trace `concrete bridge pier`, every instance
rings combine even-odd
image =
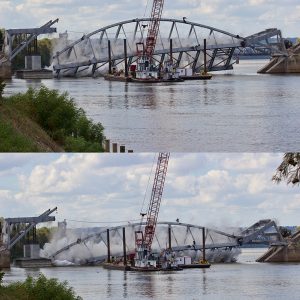
[[[298,232],[286,240],[287,244],[285,245],[275,245],[270,247],[267,252],[257,259],[257,262],[273,262],[271,263],[278,262],[300,262],[300,232]]]
[[[287,49],[287,55],[284,55],[274,56],[269,63],[258,71],[258,73],[267,74],[293,73],[300,73],[300,44],[295,45],[291,47],[292,48]]]

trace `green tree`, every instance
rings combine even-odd
[[[82,300],[82,298],[75,295],[73,288],[69,287],[68,282],[60,282],[56,279],[52,278],[48,280],[42,273],[35,279],[30,276],[23,282],[17,282],[6,285],[1,284],[3,279],[4,273],[0,273],[0,299],[15,300],[15,299],[22,300],[78,300]]]
[[[43,227],[38,229],[37,230],[37,240],[41,248],[43,248],[45,244],[49,242],[50,240],[53,229],[47,228],[48,227]]]
[[[288,185],[289,184],[291,183],[291,184],[295,185],[300,183],[300,153],[294,153],[285,153],[283,159],[281,163],[278,167],[272,179],[274,182],[279,183],[282,181],[286,181]]]
[[[34,89],[30,88],[25,94],[20,94],[9,97],[7,102],[9,103],[36,122],[46,131],[51,138],[64,147],[67,152],[99,152],[103,151],[102,145],[105,138],[103,132],[104,129],[101,123],[93,123],[93,121],[87,118],[86,114],[83,109],[77,107],[72,98],[69,97],[67,93],[60,94],[57,90],[51,90],[43,86],[39,89]]]
[[[42,69],[43,68],[47,66],[47,67],[51,65],[51,54],[53,49],[51,40],[47,38],[43,38],[45,39],[38,40],[38,51],[41,56]]]

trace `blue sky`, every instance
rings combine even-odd
[[[223,29],[236,34],[247,35],[255,33],[265,29],[275,27],[280,28],[285,36],[300,36],[300,29],[299,25],[300,13],[300,5],[299,0],[222,0],[165,0],[164,17],[178,18],[187,17],[189,20]],[[147,6],[147,0],[87,0],[83,1],[79,0],[0,0],[0,27],[10,28],[29,27],[41,25],[52,19],[60,18],[60,22],[58,28],[60,32],[67,30],[87,33],[98,28],[123,20],[139,17],[143,17]],[[152,2],[149,0],[146,16],[149,16],[149,8]]]
[[[145,194],[152,164],[156,159],[154,154],[135,154],[129,155],[99,154],[1,154],[0,159],[0,198],[1,216],[5,217],[38,215],[49,208],[58,207],[57,220],[77,220],[101,222],[132,220],[138,219]],[[260,219],[271,218],[284,225],[299,225],[300,200],[299,187],[288,186],[284,183],[279,186],[271,182],[271,177],[281,160],[282,154],[171,154],[163,199],[159,219],[163,221],[174,221],[177,217],[182,221],[206,226],[241,225],[249,225]],[[149,203],[149,189],[144,202]],[[79,226],[76,222],[69,226]]]

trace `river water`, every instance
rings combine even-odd
[[[300,79],[299,75],[263,75],[255,72],[268,61],[264,60],[249,60],[235,66],[234,70],[215,75],[211,81],[186,81],[182,83],[170,84],[146,84],[113,82],[108,82],[101,78],[79,78],[75,79],[65,78],[52,80],[30,81],[14,79],[7,84],[6,95],[21,91],[25,91],[29,86],[38,87],[43,84],[50,88],[66,91],[71,95],[79,106],[83,108],[92,119],[103,124],[107,138],[137,152],[165,151],[178,152],[217,152],[221,151],[240,152],[283,152],[300,150],[300,136],[298,132],[300,125],[299,85]]]
[[[66,280],[84,300],[105,299],[168,299],[172,300],[185,299],[253,299],[257,300],[264,299],[299,299],[300,291],[300,264],[268,264],[256,263],[255,260],[267,249],[243,249],[237,263],[215,264],[209,269],[205,270],[197,269],[166,273],[147,273],[126,272],[114,270],[107,270],[100,267],[68,267],[36,269],[27,269],[13,268],[7,272],[4,279],[6,283],[25,279],[26,275],[36,276],[41,272],[48,277],[55,277],[61,281]]]

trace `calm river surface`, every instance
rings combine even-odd
[[[242,253],[239,258],[238,263],[222,264],[216,264],[207,270],[184,270],[179,272],[165,273],[154,273],[150,274],[101,269],[101,267],[68,267],[41,269],[25,269],[13,268],[5,275],[5,283],[24,279],[26,275],[36,276],[41,272],[50,277],[55,277],[61,280],[66,280],[84,300],[103,299],[171,299],[232,299],[300,299],[300,264],[264,264],[254,262],[266,249],[243,249]]]
[[[260,75],[255,72],[267,62],[263,60],[252,60],[242,61],[240,65],[235,65],[235,70],[215,75],[211,81],[190,81],[174,84],[151,84],[147,85],[135,83],[107,82],[102,78],[86,78],[33,81],[14,79],[7,84],[6,95],[21,91],[25,91],[29,86],[38,87],[43,84],[50,88],[66,91],[74,98],[77,104],[86,110],[88,116],[104,125],[106,136],[113,141],[122,144],[136,152],[155,151],[187,152],[220,151],[243,152],[267,151],[271,152],[300,150],[300,136],[298,132],[300,125],[300,117],[299,91],[300,75]]]

